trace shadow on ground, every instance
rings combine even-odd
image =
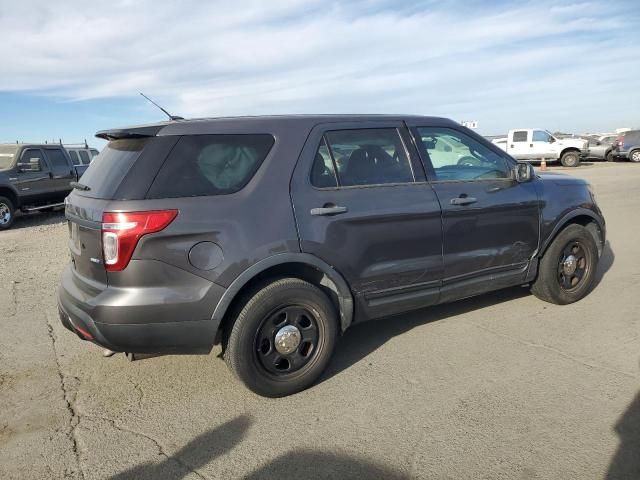
[[[408,477],[383,465],[376,464],[368,460],[350,456],[310,450],[295,450],[275,459],[246,477],[247,480],[256,480],[271,479],[275,480],[292,479],[301,479],[312,480],[316,479],[367,480],[400,480]]]
[[[176,453],[165,458],[162,462],[142,464],[111,477],[110,480],[176,480],[183,479],[195,471],[199,477],[206,478],[204,474],[198,471],[214,459],[230,451],[241,442],[251,423],[250,416],[240,416],[195,438]],[[340,454],[310,450],[294,450],[274,459],[245,477],[249,480],[268,479],[278,480],[291,478],[310,479],[337,479],[400,480],[406,477],[387,467],[363,459]]]
[[[147,463],[139,465],[111,477],[110,480],[150,480],[169,479],[176,480],[185,478],[191,473],[201,468],[212,460],[230,451],[241,442],[251,423],[251,418],[247,416],[240,416],[228,422],[197,437],[173,455],[166,457],[161,463]]]
[[[640,392],[631,403],[628,408],[615,426],[614,429],[620,440],[620,444],[610,464],[606,478],[608,480],[635,480],[640,479]]]
[[[46,212],[21,213],[15,217],[13,225],[11,226],[11,230],[17,230],[23,228],[38,226],[61,224],[66,222],[64,208],[56,208],[55,210]]]
[[[326,380],[348,368],[358,362],[392,338],[405,333],[417,326],[459,315],[530,295],[529,288],[514,287],[447,304],[440,305],[397,316],[354,325],[347,330],[345,335],[341,338],[329,368],[320,381]],[[600,259],[594,282],[595,289],[613,265],[615,256],[607,240]]]

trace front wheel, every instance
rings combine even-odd
[[[8,198],[0,196],[0,230],[9,229],[13,223],[15,212],[15,208],[12,202]]]
[[[636,150],[632,152],[631,153],[629,156],[630,161],[636,163],[640,163],[640,150]]]
[[[608,151],[605,156],[605,160],[608,162],[613,162],[614,160],[613,152],[612,151]]]
[[[571,151],[564,153],[561,158],[561,164],[566,167],[576,167],[579,165],[580,161],[578,153],[574,151]]]
[[[568,226],[559,233],[548,248],[539,263],[538,276],[531,288],[532,293],[539,298],[548,302],[562,305],[575,302],[587,295],[591,288],[598,262],[598,250],[593,236],[584,226],[573,224]]]
[[[338,333],[338,319],[334,306],[330,300],[320,289],[308,282],[294,278],[284,278],[262,287],[249,299],[240,312],[228,335],[224,356],[229,367],[248,388],[259,395],[270,397],[280,397],[296,393],[309,387],[317,380],[329,363],[335,346]]]

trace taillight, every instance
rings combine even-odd
[[[121,271],[127,266],[139,240],[144,235],[159,232],[168,226],[178,214],[178,210],[163,210],[161,211],[129,212],[124,213],[114,212],[104,212],[102,219],[102,243],[104,262],[107,271]]]
[[[617,138],[617,143],[618,147],[623,148],[624,146],[624,135],[622,135]]]

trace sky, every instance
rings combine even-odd
[[[640,127],[640,1],[421,1],[360,0],[335,2],[325,0],[185,1],[115,0],[107,3],[85,1],[0,0],[0,142],[58,140],[103,145],[92,136],[100,129],[164,120],[164,115],[137,94],[143,91],[175,115],[187,117],[297,113],[369,113],[420,114],[478,121],[481,134],[501,134],[510,128],[537,127],[568,132],[608,132],[620,127]]]

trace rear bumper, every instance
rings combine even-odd
[[[137,353],[208,353],[212,348],[219,324],[208,316],[203,318],[202,311],[212,312],[224,291],[222,287],[197,277],[195,282],[209,284],[209,288],[198,290],[203,296],[192,299],[186,299],[179,295],[165,295],[159,304],[157,289],[145,288],[96,288],[73,271],[71,267],[67,267],[61,277],[57,295],[59,315],[62,324],[81,338],[114,351]]]
[[[628,157],[628,153],[630,152],[624,151],[619,151],[613,150],[612,153],[613,157],[616,158],[622,158],[627,159]]]

